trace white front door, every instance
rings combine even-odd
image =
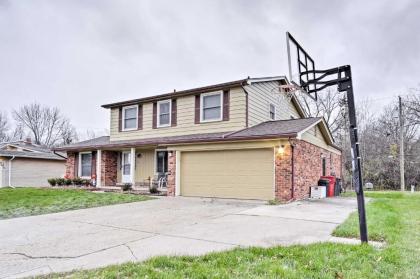
[[[131,181],[131,153],[128,151],[122,153],[122,163],[121,161],[122,167],[122,183],[130,183]]]

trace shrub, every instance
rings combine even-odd
[[[57,178],[56,181],[57,185],[61,186],[65,184],[65,179],[63,178]]]
[[[268,205],[279,205],[283,203],[279,200],[277,199],[276,199],[272,200],[270,200],[268,201]]]
[[[132,189],[132,184],[130,183],[126,183],[122,186],[122,190],[125,191],[127,191]]]
[[[73,184],[78,186],[82,184],[82,179],[78,177],[76,177],[72,179]]]
[[[157,185],[151,185],[149,189],[150,193],[155,194],[159,193],[159,191],[156,186]]]
[[[50,185],[52,186],[56,186],[57,182],[55,178],[51,178],[47,180]]]
[[[72,184],[72,180],[70,179],[66,179],[65,177],[64,183],[66,186],[70,186]]]
[[[90,179],[82,179],[81,182],[82,185],[86,186],[90,186],[91,182]]]

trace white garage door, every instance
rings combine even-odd
[[[181,152],[181,195],[191,196],[229,198],[270,200],[274,198],[274,160],[273,149],[269,148],[263,149],[234,150],[214,151],[205,151]]]

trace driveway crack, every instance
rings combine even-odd
[[[125,244],[124,245],[130,252],[133,257],[136,261],[138,260],[131,248],[130,249],[129,245]]]
[[[236,213],[231,215],[243,216],[260,217],[278,218],[281,219],[292,220],[296,220],[310,222],[322,223],[333,224],[338,225],[342,223],[340,222],[333,222],[329,221],[315,220],[300,218],[294,218],[279,216],[260,215],[256,214],[246,214]]]
[[[115,245],[101,249],[86,253],[75,256],[33,256],[26,253],[20,252],[13,252],[3,253],[1,254],[8,255],[19,255],[24,257],[28,259],[75,259],[101,252],[109,250],[115,248],[123,246],[126,246],[130,251],[133,255],[135,257],[133,253],[129,247],[126,245],[129,243],[135,242],[141,240],[154,237],[157,235],[155,234],[150,236],[140,238],[126,242],[121,244]]]

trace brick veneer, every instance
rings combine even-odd
[[[283,201],[289,200],[291,196],[291,181],[292,177],[291,150],[291,145],[286,145],[284,149],[284,154],[276,154],[275,165],[275,195],[276,199]]]
[[[102,151],[101,158],[101,185],[104,186],[115,186],[117,182],[118,160],[118,154],[120,154],[116,151]]]
[[[176,152],[174,151],[170,152],[168,158],[168,172],[167,191],[167,195],[170,196],[174,196],[175,194],[176,173]]]
[[[334,175],[341,178],[341,156],[322,148],[301,140],[293,140],[294,148],[294,153],[293,157],[294,165],[294,174],[293,197],[292,196],[292,166],[291,145],[286,145],[284,154],[276,156],[275,168],[276,186],[275,197],[282,201],[299,200],[309,197],[310,191],[310,187],[316,185],[322,173],[322,157],[326,157],[326,175]]]
[[[101,173],[101,185],[106,186],[115,186],[117,182],[118,158],[118,152],[114,151],[102,151],[101,162],[102,166]],[[77,165],[77,152],[67,152],[66,169],[66,177],[73,178],[77,175],[76,171]],[[95,150],[92,154],[92,176],[97,176],[96,163],[97,157],[97,153]]]
[[[65,176],[70,179],[73,179],[75,176],[75,171],[76,153],[74,152],[67,152],[67,158],[65,166],[66,167]]]

